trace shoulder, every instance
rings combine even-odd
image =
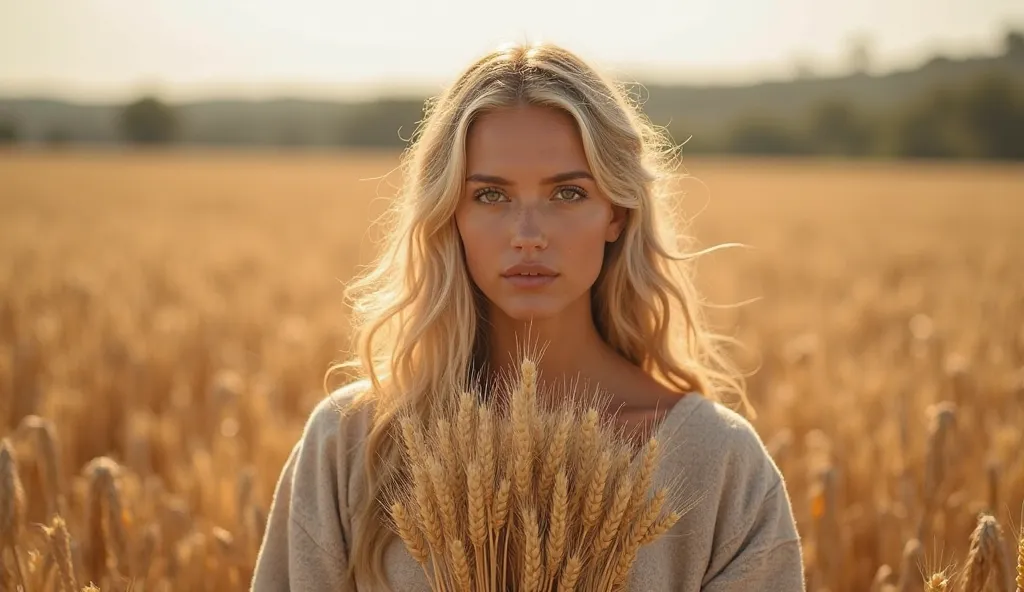
[[[372,426],[372,401],[361,400],[368,390],[368,384],[364,381],[356,381],[336,390],[317,404],[308,416],[301,435],[292,453],[296,482],[305,484],[300,489],[321,487],[325,484],[341,489],[353,476],[357,478],[362,461],[361,454],[368,434]]]
[[[368,426],[372,415],[372,407],[362,400],[369,388],[369,383],[365,380],[351,382],[332,392],[318,403],[311,412],[304,427],[302,440],[306,442],[313,440],[333,439],[339,435],[349,436]]]
[[[690,393],[666,420],[662,436],[664,449],[663,468],[668,475],[676,475],[683,493],[699,493],[701,498],[718,498],[715,506],[730,506],[733,511],[752,511],[782,486],[783,481],[781,473],[765,447],[763,440],[751,422],[735,411],[697,393]]]
[[[368,385],[363,381],[350,383],[322,399],[311,412],[287,463],[286,472],[290,474],[293,503],[292,512],[307,525],[316,525],[326,511],[344,517],[347,512],[350,489],[360,481],[361,454],[372,419],[371,405],[360,405],[360,396],[367,391]],[[329,510],[321,506],[326,499],[337,499],[337,508]]]
[[[669,487],[671,504],[682,516],[666,536],[640,551],[636,589],[698,589],[746,587],[753,589],[796,590],[802,577],[798,534],[782,476],[752,423],[725,405],[691,392],[674,408],[659,431],[664,454],[657,470],[659,485]]]

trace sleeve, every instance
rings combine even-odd
[[[769,590],[781,592],[801,592],[805,590],[802,550],[789,498],[782,480],[778,479],[765,496],[748,528],[716,548],[712,564],[720,566],[713,571],[709,571],[701,588],[704,592],[728,592],[744,590]]]
[[[319,590],[350,591],[356,588],[347,578],[347,546],[344,536],[339,508],[344,508],[344,499],[339,499],[339,475],[345,475],[345,458],[339,458],[339,417],[336,406],[329,399],[320,404],[311,416],[302,437],[292,450],[279,478],[269,512],[266,529],[254,570],[251,589],[255,592],[271,592],[295,590],[314,591]]]

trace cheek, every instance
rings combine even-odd
[[[561,241],[567,264],[579,274],[587,276],[587,280],[595,279],[603,263],[608,220],[600,210],[566,221],[562,224]]]
[[[493,229],[477,216],[466,214],[457,214],[456,219],[458,232],[461,239],[468,269],[473,280],[479,282],[485,272],[485,268],[494,257],[496,241],[496,234]]]

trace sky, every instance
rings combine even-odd
[[[223,96],[259,98],[286,96],[333,98],[393,91],[428,92],[439,89],[473,59],[505,41],[550,41],[560,43],[617,76],[633,80],[705,83],[739,83],[791,75],[798,60],[824,75],[844,72],[853,38],[867,39],[874,72],[913,66],[937,51],[955,55],[997,52],[1008,26],[1024,31],[1024,0],[630,0],[624,1],[520,0],[502,3],[461,0],[0,0],[0,96],[46,95],[92,101],[121,100],[146,91],[179,101]]]

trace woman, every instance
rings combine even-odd
[[[404,187],[395,203],[382,256],[353,287],[357,360],[365,378],[336,392],[313,413],[280,478],[253,580],[254,590],[430,590],[423,572],[389,528],[384,505],[387,483],[401,473],[400,451],[391,435],[399,411],[410,407],[426,419],[442,394],[458,392],[470,376],[494,377],[509,370],[526,334],[546,349],[537,366],[543,380],[584,380],[606,391],[612,421],[643,437],[656,434],[665,445],[660,478],[682,477],[692,502],[669,534],[640,550],[631,576],[629,589],[646,591],[803,590],[801,548],[783,479],[749,423],[717,401],[728,390],[743,396],[742,385],[700,317],[697,294],[675,251],[667,187],[671,149],[629,103],[624,92],[570,52],[548,44],[500,49],[476,61],[433,103],[404,159]]]

